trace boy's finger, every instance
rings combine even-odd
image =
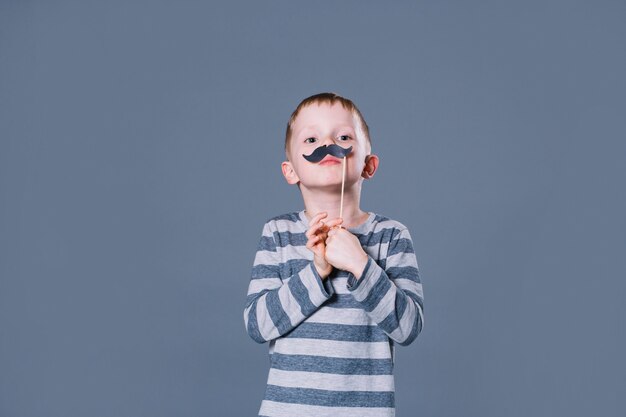
[[[327,235],[330,237],[335,235],[341,231],[347,229],[343,229],[341,227],[337,227],[330,229],[327,233]]]
[[[328,215],[327,212],[321,212],[314,215],[309,224],[311,225],[317,223],[319,220]]]
[[[317,234],[313,236],[307,241],[310,241],[312,245],[312,246],[316,246],[321,245],[323,246],[327,237],[325,234]]]
[[[312,250],[316,243],[319,239],[319,236],[315,235],[308,239],[306,246],[307,248]]]
[[[325,223],[328,228],[332,228],[335,226],[340,225],[343,221],[343,219],[341,218],[335,218],[337,219],[333,219]]]
[[[320,221],[319,221],[316,223],[311,225],[311,226],[304,235],[308,238],[317,233],[318,230],[324,226],[324,223]]]

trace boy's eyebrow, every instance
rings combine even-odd
[[[319,130],[319,125],[309,125],[304,127],[299,131],[295,132],[295,136],[300,136],[303,132],[314,131],[318,132]],[[352,126],[348,125],[342,125],[334,127],[337,130],[347,128],[355,132],[356,132],[356,128]]]

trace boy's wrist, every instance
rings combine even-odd
[[[360,258],[354,262],[354,263],[348,271],[353,275],[357,280],[360,279],[363,272],[367,264],[368,260],[368,255],[364,252]]]
[[[330,274],[332,271],[332,266],[328,264],[327,268],[323,268],[319,266],[316,262],[313,262],[314,267],[322,280],[326,279]]]

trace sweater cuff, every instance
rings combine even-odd
[[[308,288],[310,300],[315,306],[319,306],[334,294],[334,289],[329,279],[322,279],[317,270],[312,260],[308,265],[309,273],[301,274],[302,283]]]
[[[372,258],[370,258],[360,278],[353,287],[347,287],[356,301],[362,304],[363,308],[368,312],[372,312],[379,304],[384,297],[389,292],[390,288],[393,284],[384,271]]]
[[[374,263],[373,259],[368,254],[368,259],[363,271],[358,280],[352,273],[348,273],[347,287],[352,293],[357,292],[360,287],[362,287],[361,283],[363,282],[364,278],[367,279],[372,273],[373,268],[371,263]]]

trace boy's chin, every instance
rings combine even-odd
[[[304,187],[311,191],[330,192],[337,192],[339,195],[341,192],[341,188],[342,184],[340,179],[338,182],[323,182],[303,184],[304,183],[300,182],[301,187]],[[346,182],[344,186],[344,191],[348,189],[349,184]]]

